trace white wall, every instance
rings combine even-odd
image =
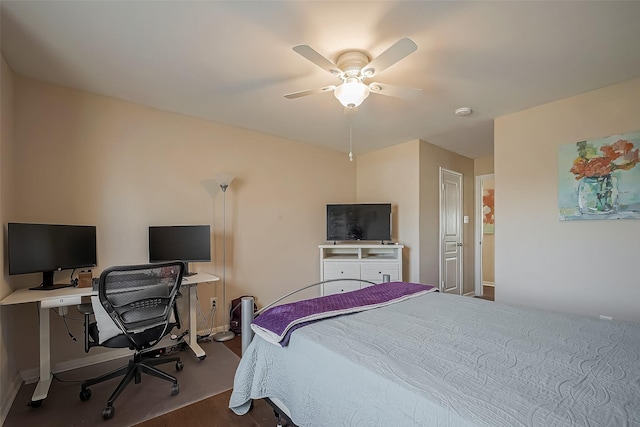
[[[502,117],[495,120],[496,237],[496,300],[594,316],[606,315],[623,320],[640,321],[640,287],[638,268],[640,249],[640,220],[558,221],[558,198],[557,153],[559,145],[640,130],[640,78]]]

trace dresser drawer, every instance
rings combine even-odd
[[[360,278],[360,266],[358,263],[342,262],[324,262],[324,280],[336,279],[343,278]]]
[[[368,280],[377,283],[382,283],[384,275],[389,275],[391,281],[398,281],[400,277],[399,272],[398,265],[395,263],[363,263],[361,266],[361,278],[364,280]]]
[[[360,282],[352,281],[346,281],[342,282],[333,282],[324,284],[324,290],[323,295],[328,295],[359,290],[360,288]]]

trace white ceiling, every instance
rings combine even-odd
[[[106,1],[1,1],[1,35],[2,53],[14,72],[53,83],[203,119],[219,122],[347,152],[352,124],[354,155],[419,138],[474,159],[493,155],[493,118],[640,76],[640,2],[605,1],[463,2],[401,1]],[[343,50],[362,50],[374,58],[404,36],[416,42],[418,50],[375,77],[379,82],[423,89],[418,99],[406,100],[371,94],[352,118],[345,117],[343,108],[330,92],[289,100],[283,94],[339,83],[338,79],[291,50],[294,45],[307,44],[333,62]],[[471,106],[475,113],[467,117],[454,116],[455,108]]]

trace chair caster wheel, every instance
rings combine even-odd
[[[90,389],[84,389],[80,391],[79,396],[81,401],[86,401],[90,399],[92,394]]]
[[[115,410],[113,406],[107,406],[103,411],[102,416],[104,420],[110,419],[114,416]]]
[[[202,355],[204,356],[200,356],[197,358],[201,361],[205,359],[206,357],[206,355]]]
[[[179,392],[179,385],[176,383],[171,386],[171,395],[177,395]]]
[[[39,408],[41,405],[43,401],[42,399],[38,400],[33,400],[27,405],[35,408]]]
[[[181,371],[182,370],[184,366],[182,362],[181,361],[177,361],[175,367],[177,371]]]

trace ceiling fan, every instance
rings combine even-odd
[[[408,38],[402,38],[387,49],[374,59],[370,59],[368,55],[361,51],[347,51],[339,55],[335,64],[307,45],[300,45],[293,47],[294,51],[340,79],[342,84],[325,86],[320,88],[307,90],[286,94],[286,98],[293,99],[309,95],[333,91],[335,96],[343,106],[349,109],[355,109],[372,93],[403,98],[410,98],[420,93],[420,89],[402,87],[376,82],[366,84],[364,81],[375,76],[417,50],[417,45]]]

